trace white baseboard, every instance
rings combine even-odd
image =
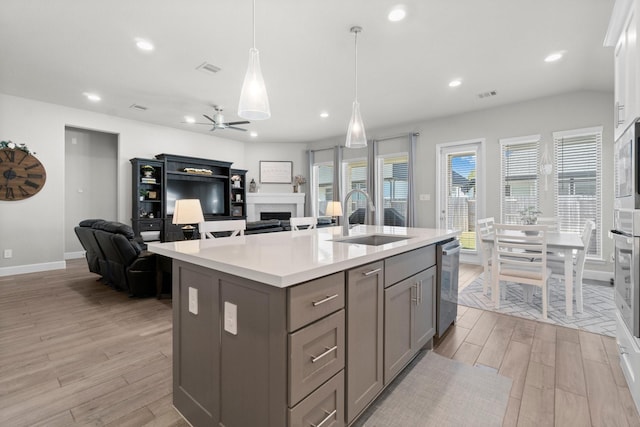
[[[66,261],[58,261],[54,262],[35,264],[25,265],[6,267],[0,267],[0,277],[8,276],[13,275],[30,273],[46,271],[53,270],[66,269]]]
[[[614,278],[614,276],[613,272],[602,271],[590,270],[586,270],[585,268],[583,277],[586,279],[596,280],[605,282],[609,282],[610,280]]]
[[[64,254],[64,258],[65,260],[74,259],[84,258],[85,256],[86,251],[77,251],[75,252],[67,252]]]

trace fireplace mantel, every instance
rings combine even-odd
[[[304,211],[305,193],[246,193],[247,221],[256,221],[260,219],[260,212],[275,212],[290,211],[292,217],[300,217],[304,216]]]

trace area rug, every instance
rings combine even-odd
[[[507,406],[512,380],[485,369],[464,364],[438,355],[429,351],[418,356],[392,383],[363,414],[354,425],[360,427],[420,427],[501,426]]]
[[[583,284],[583,299],[584,313],[577,313],[574,299],[574,317],[566,317],[565,310],[564,284],[554,284],[550,286],[548,308],[548,323],[591,332],[614,337],[616,332],[615,315],[614,288],[605,283],[584,283]],[[516,284],[507,284],[506,289],[506,298],[501,300],[500,309],[496,310],[490,296],[486,296],[482,292],[483,277],[481,276],[459,293],[459,304],[470,307],[497,312],[523,318],[544,321],[541,317],[542,309],[541,292],[534,293],[533,303],[527,303],[523,297],[523,286]]]

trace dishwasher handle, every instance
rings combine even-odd
[[[457,243],[454,247],[453,245],[447,247],[443,247],[443,248],[442,252],[443,256],[452,255],[459,253],[461,249],[461,246],[458,244]]]

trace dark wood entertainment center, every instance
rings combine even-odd
[[[162,153],[157,155],[154,159],[134,158],[130,160],[132,167],[132,227],[136,235],[147,241],[170,241],[181,240],[183,236],[180,226],[172,224],[173,207],[177,198],[199,198],[203,204],[203,212],[206,221],[217,220],[246,219],[246,176],[247,170],[231,168],[232,162],[228,162]]]

